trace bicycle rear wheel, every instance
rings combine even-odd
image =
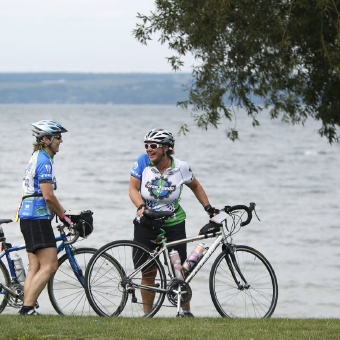
[[[143,317],[151,317],[155,315],[161,307],[166,294],[166,278],[163,266],[157,258],[152,261],[154,273],[156,277],[149,289],[147,283],[142,290],[141,284],[142,272],[140,266],[150,258],[150,250],[138,243],[133,241],[126,241],[125,240],[112,242],[100,248],[90,261],[86,269],[85,282],[86,292],[89,302],[98,315],[103,316]],[[153,301],[149,311],[144,312],[143,303],[149,297]],[[144,280],[151,271],[150,264],[144,270]],[[163,289],[163,291],[152,291],[155,287]]]
[[[223,251],[216,259],[212,267],[210,275],[209,284],[211,297],[217,311],[224,317],[251,318],[266,318],[271,316],[275,309],[278,297],[278,286],[276,276],[272,267],[268,261],[261,253],[254,249],[247,246],[238,245],[234,247],[234,253],[237,265],[246,281],[241,278],[232,261],[229,250]],[[230,269],[228,262],[232,264]]]
[[[96,315],[87,300],[84,287],[84,276],[87,263],[97,250],[93,248],[73,248],[72,253],[74,258],[81,270],[78,274],[80,275],[82,282],[80,282],[72,268],[67,254],[65,254],[57,260],[59,261],[58,269],[54,275],[48,282],[48,292],[51,303],[57,313],[64,315],[81,315],[85,316]]]
[[[2,290],[1,284],[8,286],[10,285],[10,279],[8,271],[6,267],[2,261],[0,259],[0,312],[1,314],[6,307],[8,302],[8,294],[3,288]]]

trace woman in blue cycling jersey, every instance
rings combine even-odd
[[[168,242],[186,238],[185,225],[185,221],[186,215],[179,203],[181,194],[183,188],[183,184],[190,188],[198,200],[209,214],[214,211],[209,202],[208,198],[202,186],[195,177],[188,164],[185,162],[173,157],[175,141],[173,135],[169,131],[162,129],[153,129],[145,135],[144,140],[146,153],[139,156],[131,171],[129,190],[129,195],[131,200],[136,207],[138,217],[142,217],[145,209],[151,209],[157,211],[173,211],[173,216],[166,220],[163,225]],[[152,230],[146,225],[139,223],[139,218],[134,220],[134,240],[139,242],[151,249],[155,248],[154,243],[149,242],[154,240],[159,232]],[[151,311],[154,296],[149,292],[142,290],[142,295],[144,311],[146,315]],[[186,243],[173,248],[179,252],[182,264],[187,257]],[[183,311],[183,316],[193,316],[190,310],[190,303],[182,307]],[[152,285],[154,280],[149,275],[142,278],[142,284]]]
[[[53,163],[54,157],[59,150],[62,139],[62,134],[68,131],[58,123],[51,120],[43,120],[32,124],[33,128],[33,136],[37,139],[33,145],[33,153],[26,169],[23,181],[23,193],[21,205],[18,212],[18,216],[20,219],[20,226],[26,245],[29,263],[28,271],[24,286],[24,303],[18,314],[25,315],[38,315],[34,307],[40,294],[52,275],[54,274],[58,267],[57,251],[55,237],[51,225],[51,221],[56,214],[64,224],[69,226],[73,223],[65,214],[65,210],[59,202],[53,191],[57,188],[53,168]]]

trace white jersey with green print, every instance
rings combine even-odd
[[[170,226],[180,223],[185,220],[186,214],[179,204],[183,184],[187,184],[192,182],[194,178],[193,173],[187,163],[173,157],[171,165],[162,175],[150,160],[147,154],[142,154],[136,161],[131,171],[131,175],[141,181],[140,190],[141,195],[147,206],[156,211],[174,211],[174,216],[165,221],[164,226]]]

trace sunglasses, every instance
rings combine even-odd
[[[145,144],[145,149],[148,150],[146,149],[150,148],[154,150],[158,148],[163,147],[163,145],[154,143],[152,144]]]
[[[58,135],[53,135],[54,138],[58,140],[61,140],[62,139],[62,135],[60,134]]]

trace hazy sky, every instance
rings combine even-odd
[[[154,0],[0,0],[0,72],[104,72],[172,72],[171,67],[165,58],[173,54],[168,48],[155,41],[146,46],[139,43],[131,34],[137,21],[136,13],[148,14],[154,7]],[[181,72],[189,72],[192,61],[187,58],[187,65]]]

